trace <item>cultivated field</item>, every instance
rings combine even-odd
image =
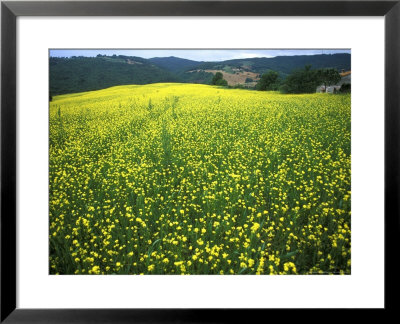
[[[214,75],[218,72],[222,73],[223,77],[228,83],[228,85],[232,86],[237,85],[239,84],[244,85],[246,84],[246,79],[249,78],[255,81],[251,82],[249,82],[248,81],[247,86],[255,86],[258,80],[260,79],[259,74],[253,72],[245,71],[234,71],[231,73],[221,70],[205,70],[205,72],[209,72],[214,74]]]
[[[276,93],[226,89],[204,85],[178,84],[155,84],[142,86],[120,86],[98,91],[58,96],[50,103],[49,229],[50,259],[50,274],[333,274],[349,274],[351,267],[351,208],[350,95],[311,94],[307,95],[283,95]]]

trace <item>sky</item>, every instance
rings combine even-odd
[[[232,59],[238,59],[260,57],[291,56],[296,55],[334,54],[337,53],[350,53],[351,49],[267,49],[228,49],[230,50],[224,49],[202,50],[204,49],[188,50],[184,49],[180,50],[162,50],[144,49],[140,50],[122,49],[50,49],[50,56],[55,57],[60,57],[83,56],[93,57],[99,54],[110,56],[114,54],[117,55],[136,56],[144,58],[163,57],[173,56],[198,61],[220,61]]]

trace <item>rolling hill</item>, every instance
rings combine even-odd
[[[195,67],[204,62],[195,61],[171,56],[169,57],[157,57],[148,59],[150,62],[171,72],[176,73],[182,72],[182,71],[195,68]]]
[[[80,57],[62,58],[50,57],[49,63],[50,77],[50,94],[54,95],[102,89],[116,85],[157,83],[162,82],[177,82],[210,84],[213,75],[220,70],[229,81],[229,85],[239,84],[253,86],[261,74],[272,70],[278,72],[283,79],[294,70],[302,68],[306,65],[311,65],[313,69],[324,68],[334,68],[338,70],[351,70],[351,54],[322,54],[320,55],[281,56],[270,58],[253,58],[229,60],[216,62],[202,62],[174,57],[157,57],[149,59],[118,55],[109,56],[101,55],[94,57]]]
[[[178,77],[172,73],[149,62],[148,60],[137,57],[115,57],[99,56],[97,57],[50,58],[49,66],[50,74],[50,94],[53,95],[96,90],[102,89],[117,85],[138,84],[144,84],[160,82],[179,82]]]
[[[335,68],[339,70],[351,70],[351,58],[350,54],[322,54],[320,55],[283,56],[281,56],[270,58],[254,58],[230,60],[219,62],[206,62],[197,66],[196,68],[202,70],[224,70],[228,72],[233,69],[240,69],[240,70],[253,72],[261,74],[272,70],[284,75],[288,75],[294,70],[302,68],[306,65],[311,65],[313,69],[326,68]]]

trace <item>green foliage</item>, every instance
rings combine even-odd
[[[50,95],[82,92],[102,89],[117,85],[157,83],[168,82],[200,83],[205,84],[217,84],[217,80],[213,80],[213,74],[203,70],[211,69],[234,73],[234,68],[243,71],[251,71],[259,74],[277,70],[281,79],[286,77],[294,70],[302,67],[307,64],[312,64],[314,69],[325,69],[329,68],[351,70],[350,54],[287,56],[268,58],[253,58],[230,60],[219,62],[201,62],[173,57],[164,57],[148,59],[137,57],[118,55],[107,56],[99,54],[95,57],[82,57],[60,58],[50,57],[49,63],[50,71]],[[283,87],[283,91],[292,91],[290,84]],[[268,88],[275,91],[279,85],[275,85]],[[226,86],[225,81],[219,81],[218,85]],[[246,83],[255,81],[247,77]],[[295,91],[303,91],[303,89],[295,89]]]
[[[224,79],[220,79],[216,81],[215,84],[215,85],[222,86],[227,86],[228,84],[226,80]]]
[[[295,70],[300,69],[306,65],[312,65],[314,69],[333,68],[337,69],[339,71],[343,69],[347,71],[351,69],[351,54],[339,53],[337,54],[302,55],[294,56],[279,56],[271,58],[252,58],[228,60],[223,62],[200,62],[196,69],[224,69],[225,66],[229,66],[233,68],[237,68],[258,73],[265,73],[269,71],[278,71],[281,76],[286,76],[290,74]]]
[[[220,72],[216,72],[216,73],[212,79],[211,84],[214,85],[223,86],[227,86],[228,84],[226,80],[224,79],[223,78],[223,74]]]
[[[97,57],[50,58],[50,94],[53,95],[89,91],[102,89],[117,85],[136,84],[144,84],[160,82],[178,82],[179,78],[168,71],[149,63],[144,59],[136,57],[128,57],[124,56],[108,57]]]
[[[174,73],[178,73],[194,69],[200,62],[195,61],[171,56],[172,57],[157,57],[148,59],[148,62],[149,61],[157,66],[167,70]]]
[[[327,86],[328,86],[336,84],[341,80],[341,77],[339,73],[336,69],[330,68],[328,69],[320,69],[317,71],[317,75],[319,79],[321,84],[324,84],[326,90]]]
[[[189,83],[212,84],[211,83],[213,77],[213,73],[209,72],[200,71],[196,71],[194,72],[181,72],[177,74],[177,76],[180,81],[180,82]]]
[[[316,91],[316,87],[320,84],[320,78],[318,70],[312,70],[310,65],[308,65],[303,68],[305,69],[298,70],[289,75],[284,81],[280,89],[284,93],[292,93],[296,94],[303,93],[313,93]]]
[[[260,79],[256,86],[256,90],[264,91],[273,90],[278,90],[280,85],[279,80],[278,81],[279,76],[278,72],[272,71],[269,72],[264,74],[263,74]]]
[[[342,84],[342,85],[339,91],[339,92],[344,93],[350,93],[351,91],[351,84],[349,83],[346,83]]]
[[[223,79],[223,74],[220,72],[218,72],[213,76],[211,84],[215,85],[217,81]]]
[[[236,85],[228,86],[228,88],[235,89],[249,89],[249,87],[247,87],[242,84],[234,84]]]
[[[223,70],[228,73],[233,74],[235,73],[232,68],[231,66],[227,65],[223,67]]]

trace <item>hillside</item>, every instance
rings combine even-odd
[[[148,61],[171,72],[176,73],[182,72],[182,71],[194,68],[200,64],[205,62],[201,62],[180,58],[171,56],[169,57],[157,57],[148,59]]]
[[[210,84],[213,75],[217,72],[222,72],[229,85],[239,84],[253,87],[259,78],[261,74],[272,70],[278,72],[283,79],[294,70],[302,68],[306,65],[311,65],[313,69],[324,68],[334,68],[338,70],[351,70],[351,54],[322,54],[320,55],[283,56],[269,58],[253,58],[229,60],[217,62],[201,62],[174,57],[157,57],[148,59],[118,55],[89,57],[56,58],[50,57],[50,94],[54,95],[102,89],[116,85],[157,83],[164,82],[176,82]]]
[[[133,84],[144,84],[160,82],[175,82],[179,81],[177,76],[164,69],[152,64],[148,60],[137,57],[129,57],[119,56],[113,57],[99,56],[96,57],[50,58],[49,66],[50,74],[50,93],[53,95],[96,90],[118,85]]]
[[[254,58],[230,60],[219,62],[208,62],[200,64],[196,67],[199,70],[222,70],[233,73],[232,70],[237,69],[261,74],[271,70],[276,71],[283,75],[288,75],[294,70],[302,68],[306,65],[311,65],[313,69],[326,68],[335,68],[339,70],[351,70],[351,54],[322,54],[320,55],[283,56],[281,56],[270,58]]]

